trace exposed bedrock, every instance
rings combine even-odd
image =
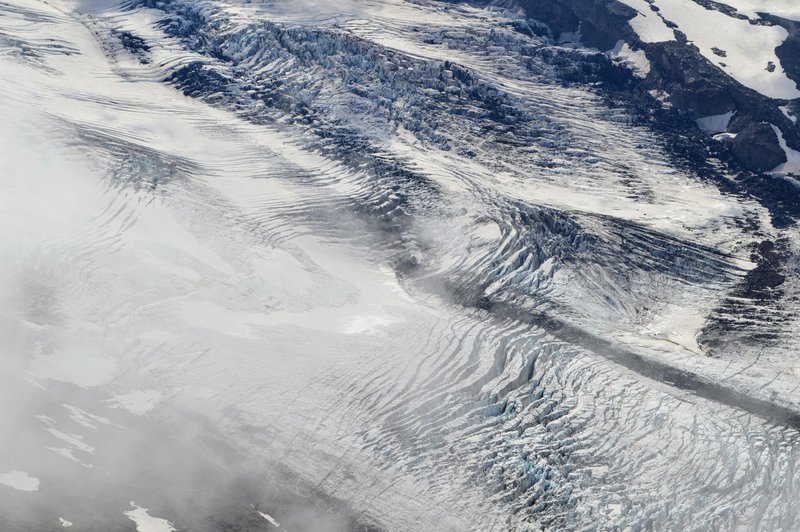
[[[786,155],[778,143],[778,136],[769,124],[761,122],[747,121],[732,142],[731,149],[733,155],[740,161],[747,161],[750,168],[755,171],[766,172],[787,161]]]
[[[787,160],[784,155],[778,156],[777,152],[783,152],[778,137],[760,124],[772,124],[780,129],[789,148],[800,150],[800,133],[795,123],[784,111],[793,108],[792,102],[768,97],[742,84],[706,58],[694,43],[668,20],[664,22],[675,31],[675,40],[659,42],[644,42],[629,23],[640,14],[636,10],[617,0],[520,0],[528,16],[549,24],[557,40],[574,33],[579,34],[582,44],[604,50],[613,50],[621,40],[633,50],[643,52],[649,63],[649,71],[643,73],[641,83],[648,89],[664,95],[675,108],[696,120],[733,113],[736,120],[706,133],[746,133],[745,139],[732,153],[737,162],[745,169],[755,172],[769,172]],[[780,25],[789,32],[789,36],[775,51],[787,76],[794,81],[800,80],[800,24],[774,16],[764,15],[757,23]],[[741,146],[756,138],[759,149]],[[726,15],[742,18],[735,10],[728,9],[723,11]],[[652,4],[650,17],[657,16],[657,8]],[[724,61],[725,50],[719,50],[720,59]],[[710,10],[718,7],[703,6]]]
[[[539,0],[521,0],[521,5],[531,17],[542,20],[549,24],[557,35],[574,32],[580,27],[582,42],[588,45],[597,47],[602,50],[611,49],[620,38],[632,38],[636,35],[626,22],[636,15],[637,11],[615,0],[569,0],[561,1]]]

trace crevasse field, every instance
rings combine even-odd
[[[528,23],[514,8],[421,0],[222,1],[4,0],[0,7],[0,531],[296,531],[711,530],[797,530],[800,489],[800,284],[795,276],[771,291],[749,250],[768,238],[797,250],[798,227],[774,222],[765,206],[724,186],[735,178],[711,157],[700,169],[673,156],[668,140],[622,102],[568,76],[602,67],[576,42],[551,42],[519,28]],[[726,28],[740,18],[700,25],[691,0],[656,0],[662,14],[705,51],[719,45],[729,51],[725,73],[768,97],[792,99],[800,93],[789,77],[748,67],[754,53],[765,63],[786,35],[769,25],[735,40]],[[669,40],[672,27],[644,15],[634,26],[644,39]],[[615,59],[641,74],[648,61],[621,45]],[[789,181],[800,155],[784,145],[789,161],[773,177]],[[800,18],[795,2],[773,0],[773,12]],[[752,0],[728,0],[744,14],[761,6]],[[720,116],[699,124],[714,134]]]

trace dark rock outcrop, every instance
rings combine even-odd
[[[731,146],[731,150],[734,156],[757,172],[767,172],[787,161],[786,155],[778,143],[777,135],[771,126],[766,123],[749,122],[736,137]]]
[[[764,13],[760,13],[761,18],[775,24],[782,26],[787,30],[789,34],[786,40],[779,46],[775,50],[776,54],[780,60],[783,68],[790,79],[800,84],[800,22],[790,20],[777,16]]]
[[[737,101],[748,99],[748,95],[731,84],[729,78],[721,71],[706,61],[695,46],[678,41],[667,42],[642,45],[651,63],[651,71],[648,81],[652,86],[668,93],[673,104],[696,118],[726,113],[738,109]],[[757,96],[749,98],[757,101]]]
[[[530,17],[544,21],[551,25],[557,37],[561,34],[579,31],[583,43],[603,50],[612,49],[618,40],[635,35],[626,22],[637,15],[636,10],[616,0],[573,0],[569,2],[562,2],[550,0],[524,0],[520,3]]]

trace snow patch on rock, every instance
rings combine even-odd
[[[649,73],[651,69],[651,65],[644,51],[642,50],[633,50],[624,40],[619,40],[614,48],[610,52],[611,57],[624,64],[633,71],[635,76],[641,78],[645,78]]]
[[[644,0],[622,0],[623,3],[636,10],[638,14],[628,22],[632,28],[643,42],[648,43],[675,41],[675,35],[673,30],[669,28],[659,14],[652,10],[649,3]]]
[[[177,529],[168,520],[151,516],[148,509],[137,506],[133,500],[130,504],[134,509],[123,513],[136,524],[137,532],[177,532]]]
[[[152,410],[163,397],[161,393],[151,390],[146,391],[135,391],[122,395],[118,395],[110,399],[108,402],[112,408],[120,408],[128,411],[138,416],[141,416]]]
[[[726,131],[731,119],[735,113],[734,110],[726,113],[699,118],[696,121],[699,128],[705,133],[709,135],[713,135],[724,132]]]
[[[272,525],[277,528],[281,526],[277,520],[276,520],[270,515],[264,512],[259,511],[258,514]]]
[[[776,125],[771,125],[778,138],[780,146],[783,150],[787,158],[787,162],[784,163],[773,169],[771,173],[784,174],[791,174],[800,173],[800,152],[789,147],[785,139],[781,130]]]
[[[800,92],[795,83],[787,76],[774,50],[788,38],[787,30],[779,26],[755,25],[746,20],[731,17],[719,11],[707,9],[689,0],[657,0],[655,3],[664,17],[676,25],[709,61],[742,84],[768,97],[780,99],[792,99],[800,97]],[[720,57],[714,50],[725,51],[725,57]]]
[[[787,118],[796,124],[798,119],[794,114],[792,114],[788,106],[780,106],[779,108]]]

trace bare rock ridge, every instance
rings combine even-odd
[[[797,107],[797,99],[784,99],[767,96],[743,84],[720,68],[726,61],[727,52],[720,47],[712,47],[720,64],[714,64],[678,26],[663,15],[656,2],[635,2],[649,8],[649,12],[640,11],[618,0],[520,0],[528,16],[546,23],[552,28],[556,41],[567,35],[580,34],[580,43],[603,50],[611,50],[623,41],[631,50],[643,52],[649,64],[649,71],[643,73],[641,83],[655,94],[662,95],[668,103],[695,120],[702,120],[707,117],[732,117],[728,123],[706,130],[721,143],[730,143],[730,152],[741,166],[753,172],[768,172],[787,161],[787,156],[776,133],[768,124],[776,126],[782,134],[788,147],[800,151],[800,131],[789,113]],[[709,2],[696,3],[717,16],[726,16],[748,22],[755,26],[780,26],[788,32],[788,38],[774,50],[781,64],[770,62],[764,66],[765,71],[781,70],[794,82],[800,81],[800,23],[760,12],[758,20],[750,19],[725,5]],[[644,39],[632,26],[632,20],[642,16],[654,20],[658,17],[675,35],[669,40]]]

